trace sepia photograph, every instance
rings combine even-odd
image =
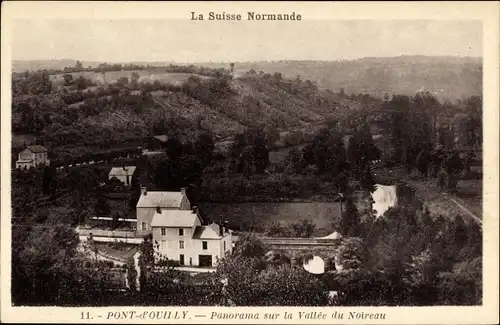
[[[246,322],[287,321],[286,313],[220,310],[219,307],[328,307],[295,312],[293,321],[352,322],[385,321],[387,315],[380,309],[343,311],[342,307],[410,307],[483,306],[485,280],[483,218],[497,218],[484,210],[484,180],[490,179],[484,164],[485,138],[491,136],[484,131],[484,27],[482,19],[345,19],[341,17],[314,19],[305,12],[283,6],[266,11],[247,6],[231,7],[190,4],[175,18],[80,18],[21,16],[9,21],[9,76],[4,76],[2,56],[2,95],[8,78],[9,107],[2,96],[2,125],[7,117],[8,132],[2,127],[2,228],[8,222],[9,242],[2,241],[2,265],[9,249],[9,292],[2,291],[2,297],[8,296],[12,307],[178,307],[153,312],[118,309],[96,315],[83,308],[73,316],[74,322],[136,320]],[[198,315],[183,307],[211,307]],[[4,182],[10,183],[5,202]]]

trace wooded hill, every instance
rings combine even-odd
[[[304,132],[311,132],[343,112],[361,107],[358,103],[327,90],[322,90],[310,81],[298,79],[292,80],[285,79],[278,73],[273,75],[250,73],[233,78],[231,74],[218,71],[213,78],[206,70],[203,75],[196,74],[197,70],[173,73],[164,68],[107,72],[108,77],[96,78],[103,73],[91,72],[49,74],[44,72],[13,74],[12,127],[14,134],[27,134],[36,136],[38,140],[53,149],[64,147],[64,151],[80,150],[81,146],[97,146],[101,148],[110,148],[130,143],[135,143],[150,135],[180,133],[190,136],[199,131],[208,131],[218,140],[231,137],[247,127],[256,125],[274,132],[300,130]]]
[[[469,57],[407,56],[398,57],[366,58],[355,60],[333,61],[270,61],[248,62],[235,62],[234,71],[239,74],[253,69],[257,72],[261,71],[272,74],[279,71],[285,78],[296,78],[298,74],[303,81],[309,79],[321,87],[338,92],[342,87],[346,93],[367,93],[381,98],[385,93],[391,94],[414,95],[416,91],[423,89],[436,92],[436,96],[442,101],[446,99],[454,100],[475,95],[482,95],[482,59]],[[75,60],[40,60],[38,61],[13,61],[13,72],[21,72],[27,70],[50,69],[61,69],[75,64]],[[211,68],[229,68],[229,62],[223,63],[206,62],[195,64]],[[134,64],[157,66],[169,66],[172,62],[139,62]],[[84,66],[97,66],[100,62],[83,62]]]

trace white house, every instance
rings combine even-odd
[[[183,187],[180,192],[147,191],[146,187],[141,187],[141,195],[136,205],[137,223],[137,228],[136,232],[138,236],[143,236],[152,233],[152,229],[151,224],[153,220],[153,217],[157,211],[174,210],[185,210],[191,213],[191,206]]]
[[[126,186],[130,186],[132,182],[132,178],[134,175],[136,168],[135,166],[124,166],[122,167],[113,167],[109,173],[109,179],[116,178],[126,185]]]
[[[212,267],[216,265],[218,260],[223,257],[226,253],[232,251],[231,236],[227,229],[214,223],[210,225],[202,225],[202,221],[197,211],[177,210],[159,210],[154,213],[151,225],[152,229],[155,251],[169,259],[179,261],[181,265],[207,267]]]
[[[41,165],[45,166],[50,164],[50,161],[48,159],[48,150],[42,146],[38,145],[34,145],[32,146],[27,146],[24,150],[19,153],[18,158],[16,162],[16,168],[21,169],[28,169],[32,167],[37,167]]]

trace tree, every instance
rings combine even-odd
[[[345,238],[337,249],[335,255],[335,263],[343,269],[341,270],[353,270],[360,269],[366,261],[368,254],[365,243],[362,238],[356,237],[352,237],[348,238]]]
[[[75,68],[76,71],[82,71],[83,69],[83,65],[80,61],[76,61]]]
[[[359,184],[362,189],[366,192],[367,196],[375,191],[375,183],[371,169],[371,165],[366,165],[360,176]]]
[[[262,262],[254,258],[250,258],[238,255],[231,255],[221,260],[217,267],[216,274],[223,284],[222,292],[224,299],[224,304],[231,306],[298,306],[296,305],[317,306],[326,305],[327,299],[326,291],[319,281],[300,267],[292,267],[286,264],[282,265],[275,265],[272,263],[266,267]]]
[[[106,199],[103,195],[100,195],[97,200],[95,207],[95,212],[97,217],[106,217],[110,215],[111,209]]]
[[[212,134],[207,132],[202,132],[204,133],[199,134],[194,144],[195,153],[202,166],[208,166],[211,161],[213,155],[214,145]]]
[[[318,132],[313,139],[312,142],[305,146],[303,150],[303,160],[306,165],[315,165],[320,173],[337,174],[347,167],[345,165],[346,160],[344,147],[342,139],[338,133],[327,129],[323,129]]]
[[[137,286],[137,272],[135,266],[134,260],[132,257],[128,259],[127,264],[127,280],[131,291],[135,291],[138,289]]]
[[[427,152],[425,150],[421,150],[418,156],[417,155],[417,160],[416,162],[418,171],[419,171],[424,179],[427,179],[428,175],[429,156]]]
[[[234,68],[235,64],[234,63],[230,63],[231,74],[232,73],[233,73]]]
[[[259,258],[263,257],[266,252],[266,248],[260,239],[258,239],[256,235],[249,233],[245,233],[240,235],[237,242],[235,244],[232,255],[236,256],[240,256],[250,258]]]
[[[117,211],[113,216],[112,221],[112,228],[114,231],[117,227],[118,228],[119,223],[120,215]]]
[[[444,168],[441,168],[437,176],[437,185],[442,193],[446,185],[447,175],[446,170],[445,172]]]
[[[356,174],[360,178],[366,167],[371,164],[372,161],[380,159],[381,154],[377,147],[374,145],[373,140],[368,124],[365,123],[350,139],[348,148],[347,153],[348,159],[351,164],[351,168],[356,176]]]
[[[286,167],[288,172],[293,173],[299,173],[301,172],[303,168],[300,150],[295,147],[293,147],[289,152],[286,159],[285,160],[287,165]]]
[[[268,267],[259,274],[255,283],[258,284],[258,288],[261,293],[258,305],[263,306],[325,306],[327,302],[327,295],[324,286],[315,278],[301,267],[293,267],[286,265],[274,266]]]
[[[99,304],[106,298],[105,293],[107,272],[98,266],[97,269],[84,267],[84,261],[75,257],[76,249],[79,239],[73,228],[64,226],[46,227],[39,225],[30,229],[13,224],[12,269],[12,297],[14,305],[68,305]]]
[[[359,213],[357,208],[352,198],[348,197],[345,202],[345,208],[341,216],[341,220],[339,226],[339,231],[342,236],[347,237],[355,237],[359,235],[361,231],[360,226],[361,221]]]
[[[73,76],[70,74],[64,74],[63,77],[63,84],[64,86],[68,86],[72,85],[73,81]]]
[[[46,166],[43,170],[42,181],[42,188],[44,193],[54,193],[56,189],[57,185],[56,180],[56,172],[55,168],[50,166]]]

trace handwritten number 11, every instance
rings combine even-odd
[[[90,319],[90,313],[88,312],[81,312],[81,319]]]

